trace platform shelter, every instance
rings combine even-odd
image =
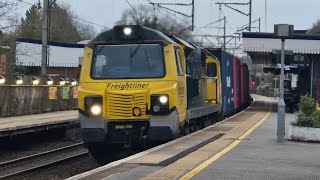
[[[285,75],[285,79],[289,79],[292,80],[292,87],[298,88],[301,94],[308,94],[314,96],[320,103],[320,35],[310,35],[304,30],[296,30],[293,36],[285,40],[285,49],[293,53],[286,55]],[[252,60],[253,67],[263,67],[264,71],[260,71],[254,70],[251,74],[253,78],[257,81],[257,88],[266,86],[267,85],[271,85],[270,89],[274,89],[268,94],[271,96],[273,92],[279,87],[279,79],[277,74],[280,72],[280,56],[276,52],[281,49],[281,41],[279,38],[275,37],[273,33],[249,32],[245,32],[242,34],[243,40],[242,50],[247,53],[248,53]],[[275,71],[270,71],[270,69],[275,69]]]

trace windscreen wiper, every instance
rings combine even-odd
[[[132,68],[133,58],[132,60],[133,55],[132,57],[132,50],[130,46],[130,53],[129,51],[130,55],[129,54],[130,58],[130,70]]]
[[[144,52],[146,57],[149,70],[151,73],[151,69],[148,56],[146,51],[144,47],[143,50],[144,48]]]
[[[140,48],[144,39],[143,40],[144,32],[145,31],[142,31],[143,33],[141,37],[140,37],[138,41],[138,45],[134,51],[132,52],[131,57],[133,57],[137,52]]]
[[[131,54],[131,51],[130,54],[131,58],[135,55],[141,46],[143,44],[138,44],[138,45]]]

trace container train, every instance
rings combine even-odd
[[[220,49],[207,49],[196,46],[180,38],[138,25],[121,25],[100,34],[85,46],[80,78],[79,99],[79,116],[82,132],[82,138],[94,158],[98,159],[105,154],[107,150],[116,145],[129,147],[133,144],[157,141],[167,141],[204,127],[217,121],[223,117],[228,116],[246,107],[250,103],[248,67],[232,55]]]

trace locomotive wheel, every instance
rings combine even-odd
[[[190,134],[190,128],[188,123],[185,123],[182,127],[181,125],[180,133],[180,137],[186,136],[186,135]]]

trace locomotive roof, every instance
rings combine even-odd
[[[89,47],[95,44],[113,42],[118,42],[123,40],[126,41],[138,41],[138,42],[146,40],[149,41],[161,41],[166,43],[167,44],[177,44],[171,39],[166,35],[159,31],[139,25],[118,25],[120,26],[115,26],[111,29],[103,32],[101,33],[87,44]],[[133,36],[137,38],[134,38],[129,40],[127,39],[119,39],[119,32],[125,28],[132,28],[133,30]]]

